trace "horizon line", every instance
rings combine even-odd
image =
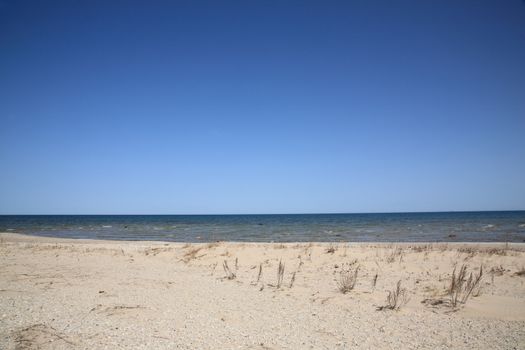
[[[68,214],[0,214],[0,216],[253,216],[276,215],[354,215],[377,214],[419,214],[442,213],[468,213],[491,212],[525,212],[525,209],[505,209],[503,210],[451,210],[429,211],[398,211],[380,212],[382,211],[374,212],[315,212],[293,213],[209,213],[203,214],[196,213],[186,214],[182,213],[176,214],[128,214]]]

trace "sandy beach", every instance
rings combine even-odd
[[[0,239],[0,349],[7,349],[371,349],[525,349],[525,244],[452,244],[268,243],[229,243],[223,242],[195,244],[152,242],[94,241],[44,238],[2,233]],[[465,265],[465,285],[480,279],[465,298],[465,291],[451,292],[452,272],[456,278]],[[386,297],[394,294],[398,280],[400,284],[397,303]]]

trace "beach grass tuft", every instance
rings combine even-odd
[[[347,269],[342,269],[340,273],[339,279],[337,283],[338,290],[342,293],[345,294],[349,292],[354,289],[355,286],[357,281],[358,273],[360,266],[357,266],[356,268],[352,270],[351,268]]]
[[[457,272],[455,266],[452,274],[450,284],[448,290],[452,307],[457,307],[459,303],[465,304],[476,288],[477,289],[476,294],[479,294],[479,289],[481,286],[481,281],[483,277],[483,268],[484,267],[480,266],[478,274],[474,275],[471,271],[467,278],[467,265],[463,264]]]
[[[401,287],[401,280],[399,280],[396,285],[396,286],[393,290],[388,292],[386,303],[386,305],[379,307],[378,310],[398,310],[407,303],[408,303],[409,299],[406,289]]]

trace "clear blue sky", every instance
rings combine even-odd
[[[525,2],[517,0],[471,1],[114,1],[4,1],[0,1],[0,214],[247,213],[370,212],[525,209]]]

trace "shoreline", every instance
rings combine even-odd
[[[53,237],[11,232],[0,232],[0,239],[12,242],[54,243],[73,244],[122,244],[169,245],[179,246],[180,245],[207,245],[216,243],[236,245],[280,245],[291,246],[305,244],[324,245],[344,245],[378,247],[387,246],[423,246],[427,245],[456,247],[459,246],[477,246],[519,249],[525,249],[525,242],[476,242],[466,241],[444,242],[412,242],[398,241],[394,242],[376,241],[317,241],[271,242],[259,241],[254,242],[236,241],[215,241],[209,242],[205,241],[195,242],[170,241],[154,240],[118,240],[96,239],[75,238]]]
[[[525,341],[525,243],[401,243],[337,242],[259,243],[231,242],[187,243],[176,242],[83,240],[0,233],[0,338],[5,339],[6,349],[29,348],[54,349],[87,348],[210,349],[294,349],[301,348],[364,349],[414,348],[429,349],[499,349],[520,348]],[[454,305],[449,289],[452,277],[462,266],[474,276],[482,275],[479,285],[465,301]],[[399,282],[407,301],[389,310],[388,296],[396,287]],[[343,293],[342,282],[355,276],[354,286],[346,285]]]

